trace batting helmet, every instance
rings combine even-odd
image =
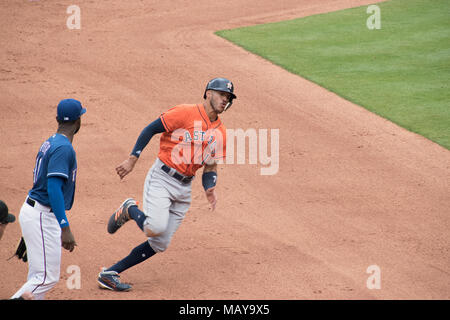
[[[206,91],[209,90],[213,90],[218,91],[227,92],[231,94],[230,100],[225,109],[226,111],[232,105],[233,99],[235,99],[238,97],[232,92],[234,91],[234,87],[233,83],[229,80],[225,78],[215,78],[211,80],[210,80],[207,85],[204,93],[204,97],[206,100]]]

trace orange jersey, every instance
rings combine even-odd
[[[187,176],[194,176],[197,170],[206,164],[225,157],[226,153],[226,128],[218,117],[216,121],[211,122],[202,103],[195,105],[178,105],[159,116],[166,130],[161,136],[160,141],[159,159],[169,166],[175,169],[180,173]]]

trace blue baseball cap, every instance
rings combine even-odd
[[[74,121],[81,117],[81,115],[85,113],[86,109],[82,107],[81,102],[77,100],[73,99],[64,99],[59,102],[57,109],[57,116],[58,120],[63,121]]]

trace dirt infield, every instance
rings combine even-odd
[[[367,4],[375,1],[288,0],[282,1],[255,0],[222,2],[202,0],[194,1],[75,1],[81,9],[81,30],[69,30],[66,25],[68,1],[14,1],[0,3],[1,48],[0,87],[0,197],[17,217],[31,183],[35,156],[41,143],[56,130],[56,103],[63,98],[78,98],[87,109],[80,132],[73,140],[78,159],[78,180],[74,206],[68,215],[78,246],[73,253],[63,252],[60,283],[47,295],[51,299],[449,299],[450,152],[420,136],[409,132],[319,87],[233,45],[213,34],[215,30],[293,18]],[[225,76],[234,82],[238,99],[222,119],[228,128],[280,129],[280,160],[278,174],[260,176],[261,165],[225,165],[219,168],[218,192],[219,200],[217,211],[210,213],[199,178],[194,181],[191,208],[168,250],[123,273],[122,279],[133,284],[133,291],[117,293],[98,289],[96,278],[101,266],[109,266],[146,239],[133,223],[129,223],[113,236],[106,233],[106,220],[126,197],[132,196],[141,201],[144,178],[158,151],[158,139],[152,140],[131,175],[121,182],[113,169],[129,154],[141,129],[161,113],[177,103],[200,103],[206,81],[217,76]],[[16,222],[7,228],[0,247],[0,267],[7,276],[0,281],[0,299],[7,299],[25,282],[27,265],[15,259],[8,261],[20,236],[20,225]],[[81,289],[70,290],[66,287],[67,267],[78,265],[81,271]],[[381,269],[381,289],[368,290],[366,269],[375,264]]]

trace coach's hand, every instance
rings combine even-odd
[[[62,247],[67,250],[71,252],[73,251],[75,246],[77,245],[74,238],[73,234],[72,234],[69,226],[62,228],[61,239],[62,243]]]
[[[215,187],[212,187],[205,191],[206,196],[208,201],[211,205],[211,211],[214,211],[216,206],[217,201],[217,197],[215,193]]]
[[[132,171],[138,159],[136,156],[131,155],[129,158],[124,161],[118,166],[117,165],[116,170],[117,174],[121,177],[119,178],[122,179],[128,174]]]

